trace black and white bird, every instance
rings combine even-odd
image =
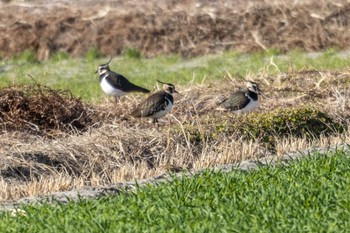
[[[246,113],[251,111],[257,107],[259,102],[259,100],[258,96],[261,90],[259,88],[257,83],[255,82],[248,81],[245,89],[239,90],[233,93],[227,98],[221,102],[219,104],[220,108],[218,109],[223,110],[221,109],[232,111],[236,113]]]
[[[138,105],[131,113],[130,115],[134,117],[147,117],[153,119],[153,123],[157,123],[159,118],[160,118],[166,115],[173,107],[174,103],[174,99],[172,95],[174,93],[178,93],[175,89],[174,85],[170,83],[165,83],[161,81],[157,80],[159,82],[163,84],[163,90],[157,92],[151,95],[145,100]]]
[[[126,78],[122,75],[118,73],[111,71],[109,67],[109,63],[111,62],[112,58],[111,56],[111,59],[105,64],[103,64],[99,65],[98,70],[95,72],[99,74],[99,82],[102,89],[107,95],[115,96],[117,98],[121,96],[125,95],[131,92],[138,92],[147,93],[151,92],[149,90],[142,87],[136,85],[132,83]]]

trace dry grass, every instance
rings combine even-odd
[[[57,133],[74,131],[77,132],[84,131],[95,122],[94,116],[96,117],[93,109],[76,98],[72,96],[71,91],[54,90],[48,87],[36,83],[31,85],[13,86],[0,89],[0,133],[17,130],[16,131],[35,133],[40,135],[54,137]]]
[[[227,82],[218,82],[186,87],[176,87],[181,94],[175,96],[176,102],[172,113],[165,117],[157,127],[144,119],[133,119],[127,114],[144,96],[131,96],[123,98],[117,108],[114,102],[107,100],[104,105],[90,107],[100,113],[93,123],[100,127],[87,127],[84,132],[78,134],[73,131],[63,131],[56,137],[45,137],[37,133],[28,134],[15,129],[2,133],[0,144],[1,184],[0,199],[5,200],[17,199],[21,197],[67,190],[84,186],[108,185],[120,182],[151,177],[171,171],[192,170],[238,162],[242,160],[274,154],[277,158],[287,152],[302,150],[314,146],[324,147],[342,143],[350,143],[350,129],[343,133],[312,138],[288,136],[277,138],[273,152],[257,140],[245,140],[234,134],[221,134],[215,140],[204,138],[200,140],[191,140],[191,129],[195,128],[200,134],[209,128],[211,124],[235,120],[233,114],[215,111],[215,103],[241,84],[231,80],[228,73]],[[345,126],[349,125],[350,104],[349,71],[323,72],[305,70],[300,72],[282,73],[276,76],[270,76],[264,70],[254,79],[260,83],[264,92],[258,112],[268,112],[275,109],[311,105],[330,115]]]
[[[81,1],[48,3],[44,0],[24,3],[15,1],[1,4],[4,11],[0,12],[1,25],[11,25],[7,27],[0,27],[0,48],[2,56],[8,57],[28,49],[34,51],[39,60],[44,60],[57,51],[64,51],[74,56],[81,56],[94,46],[106,56],[120,54],[128,48],[134,48],[140,51],[144,56],[154,56],[160,54],[180,54],[187,57],[235,49],[242,51],[254,51],[275,48],[281,51],[289,51],[295,48],[300,48],[309,51],[315,51],[332,47],[336,47],[344,49],[349,48],[349,3],[345,0],[340,0],[331,2],[323,0],[293,1],[280,0],[270,1],[219,1],[215,3],[211,1],[186,0],[178,1],[111,1]]]

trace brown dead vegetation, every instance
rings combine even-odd
[[[3,133],[9,131],[20,131],[26,133],[37,134],[43,136],[55,136],[55,134],[65,132],[82,132],[95,123],[95,111],[90,107],[82,102],[78,99],[72,96],[71,91],[54,90],[48,87],[36,83],[31,85],[13,86],[0,89],[0,132]]]
[[[322,50],[331,47],[343,49],[349,48],[350,30],[350,6],[347,0],[329,1],[324,0],[292,1],[283,0],[275,1],[218,1],[214,3],[210,1],[187,0],[177,1],[125,1],[121,0],[109,1],[92,1],[48,2],[44,0],[32,1],[1,1],[0,22],[0,56],[9,57],[28,49],[36,53],[38,60],[44,60],[57,51],[63,51],[74,56],[83,56],[90,48],[97,48],[105,56],[121,54],[125,49],[130,48],[138,49],[146,57],[162,54],[180,54],[186,57],[200,55],[234,49],[241,51],[255,51],[270,48],[278,49],[283,52],[296,48],[312,51]]]
[[[139,97],[122,98],[117,109],[112,102],[97,106],[86,105],[66,91],[55,90],[35,84],[27,86],[5,88],[0,90],[0,200],[9,200],[39,194],[45,194],[86,186],[107,185],[125,181],[150,177],[167,172],[210,167],[273,154],[276,158],[287,152],[296,151],[315,146],[324,147],[341,143],[350,143],[349,121],[350,117],[350,70],[331,72],[312,70],[283,73],[273,76],[264,70],[252,79],[259,82],[264,91],[258,113],[264,114],[286,108],[297,108],[311,105],[345,127],[345,131],[340,134],[336,132],[327,136],[322,134],[313,137],[286,135],[275,137],[273,151],[258,139],[248,140],[237,133],[217,130],[217,124],[238,122],[236,115],[215,111],[216,104],[241,83],[233,82],[229,73],[226,80],[188,87],[176,87],[183,95],[175,96],[176,102],[173,111],[156,127],[144,119],[131,119],[127,113],[140,101]],[[189,0],[173,1],[94,1],[48,2],[44,0],[28,1],[0,1],[0,57],[9,57],[28,49],[35,52],[38,60],[44,60],[57,51],[63,51],[73,56],[81,56],[94,46],[105,55],[121,54],[127,48],[136,48],[145,56],[174,53],[191,56],[236,49],[242,51],[253,51],[270,48],[286,51],[296,48],[314,51],[332,47],[349,48],[349,2],[344,0],[334,1],[221,1],[217,2]]]
[[[321,134],[314,137],[300,135],[296,136],[287,134],[276,136],[273,151],[257,138],[253,140],[244,139],[238,133],[219,130],[216,126],[223,123],[235,123],[238,118],[233,114],[214,110],[217,102],[237,86],[242,85],[227,78],[227,82],[215,82],[187,87],[176,87],[183,94],[175,96],[176,102],[172,113],[162,119],[159,125],[155,126],[146,119],[133,119],[126,114],[140,101],[139,97],[122,98],[117,109],[113,101],[97,106],[86,106],[64,92],[51,90],[41,86],[30,86],[30,97],[24,97],[29,90],[23,89],[1,89],[2,105],[17,103],[11,95],[21,98],[27,99],[28,103],[36,103],[58,109],[51,109],[46,115],[48,123],[53,118],[56,122],[56,126],[41,124],[39,129],[46,132],[54,130],[56,137],[47,137],[42,134],[32,130],[29,124],[25,133],[16,126],[2,133],[0,144],[0,183],[1,187],[0,196],[3,201],[38,194],[46,194],[85,186],[108,185],[120,182],[151,177],[171,171],[192,170],[237,162],[246,159],[271,155],[280,156],[287,152],[303,150],[313,146],[327,146],[350,142],[350,133],[348,129],[350,113],[350,91],[349,86],[350,74],[348,70],[333,72],[319,72],[312,69],[299,72],[282,73],[273,77],[264,71],[254,78],[264,91],[258,113],[264,114],[281,109],[295,107],[312,106],[327,114],[347,129],[341,134],[335,132],[327,136]],[[26,104],[14,104],[17,108],[17,116],[20,120],[31,111]],[[80,113],[64,122],[65,117],[56,117],[57,112],[74,114],[75,110]],[[80,119],[81,123],[73,130],[72,119]],[[23,121],[14,121],[12,114],[11,124],[16,122],[22,126]],[[212,138],[204,137],[209,129]],[[85,113],[86,120],[81,119],[81,113]],[[42,95],[46,96],[45,102],[41,101]],[[91,117],[91,111],[99,112]],[[193,136],[200,136],[193,141]],[[239,116],[245,118],[253,115]],[[192,134],[195,128],[196,135]],[[226,84],[231,82],[232,86]]]

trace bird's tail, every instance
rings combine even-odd
[[[136,85],[133,85],[132,87],[132,91],[137,92],[148,93],[151,91],[147,89]]]

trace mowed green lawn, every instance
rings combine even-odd
[[[190,178],[176,179],[167,183],[139,187],[135,192],[124,192],[120,194],[93,200],[82,200],[76,203],[72,202],[67,205],[58,204],[37,206],[23,206],[26,215],[19,214],[14,218],[7,212],[0,213],[0,232],[348,232],[350,228],[350,159],[349,152],[337,151],[324,155],[316,154],[310,155],[300,161],[292,162],[290,166],[262,167],[258,170],[250,171],[213,172],[208,171]]]
[[[230,77],[234,79],[238,79],[244,77],[248,74],[255,74],[263,72],[268,72],[272,74],[294,70],[299,70],[304,68],[321,70],[338,69],[344,68],[350,66],[350,57],[345,53],[341,53],[332,49],[323,53],[313,54],[307,54],[298,50],[292,51],[287,54],[280,54],[275,51],[261,52],[253,54],[244,54],[233,51],[215,55],[210,55],[188,59],[184,59],[177,55],[161,56],[151,58],[133,57],[132,55],[126,56],[114,57],[110,64],[111,69],[120,73],[127,77],[131,81],[154,91],[157,79],[177,85],[182,85],[187,86],[213,80],[221,79],[225,77]],[[57,54],[47,61],[41,62],[36,62],[34,54],[28,51],[12,59],[0,59],[0,87],[16,84],[31,83],[34,81],[27,76],[28,73],[40,83],[56,89],[70,89],[74,95],[88,101],[98,101],[101,97],[105,96],[101,90],[98,83],[98,76],[95,72],[99,64],[108,62],[109,58],[101,58],[96,55],[87,55],[83,58],[77,59],[70,58],[64,54]]]

